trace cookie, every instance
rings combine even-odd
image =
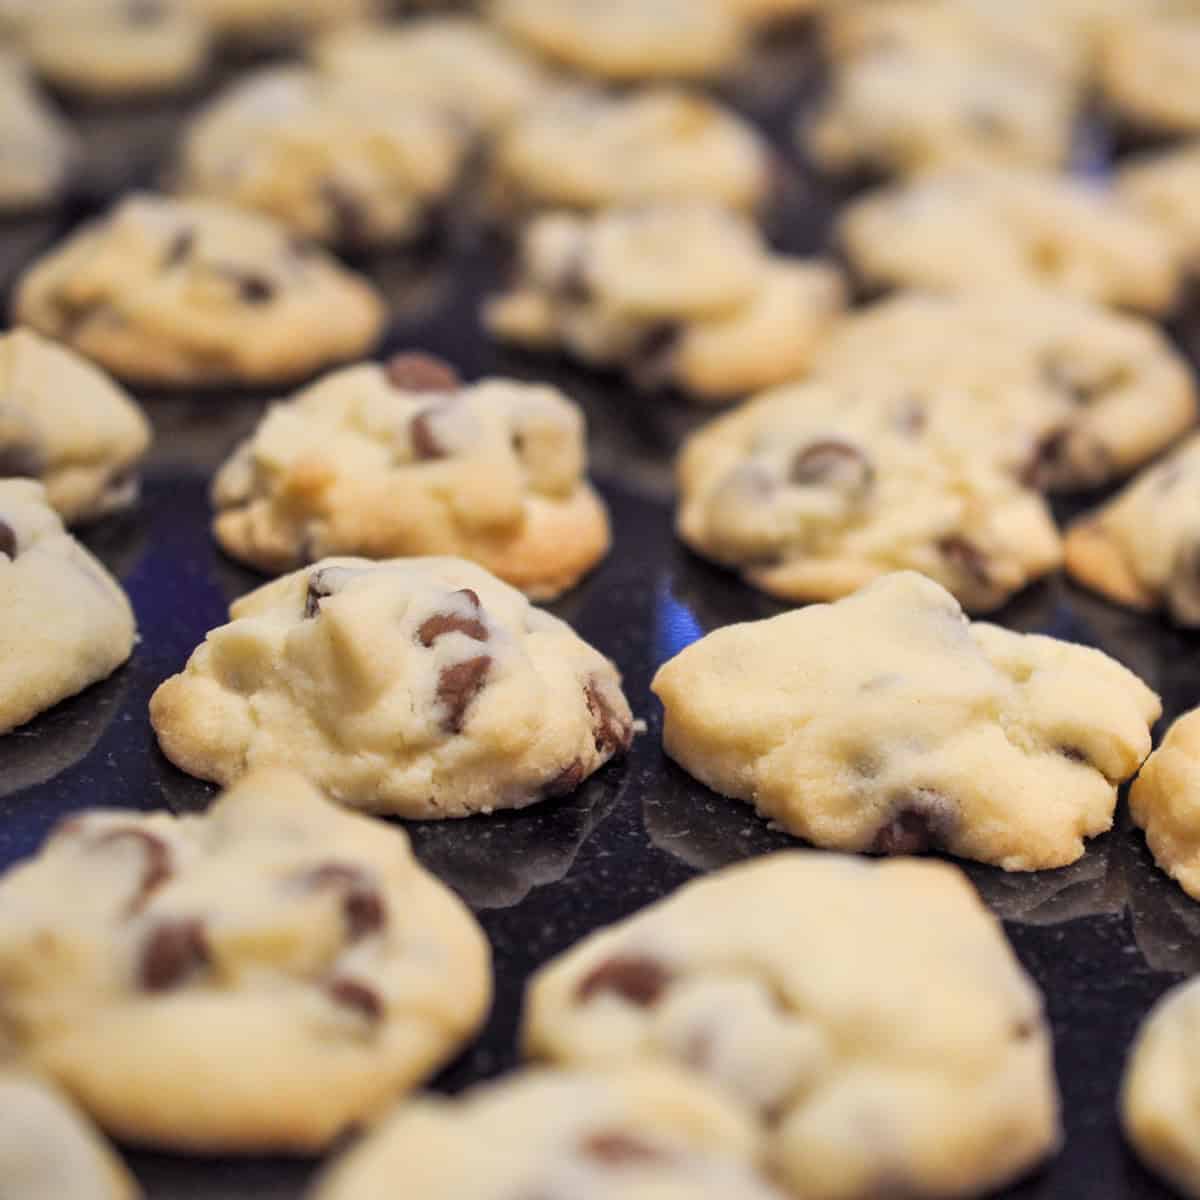
[[[1116,496],[1095,511],[1078,518],[1068,531],[1066,542],[1066,566],[1075,580],[1128,607],[1149,612],[1163,608],[1178,625],[1200,627],[1200,435],[1193,434],[1168,456],[1145,471]]]
[[[769,1164],[794,1195],[829,1200],[865,1200],[884,1195],[955,1197],[990,1192],[1026,1172],[1056,1149],[1060,1137],[1051,1044],[1040,995],[1010,949],[1000,926],[955,867],[910,861],[873,865],[838,855],[788,851],[726,869],[694,882],[624,922],[595,933],[535,974],[527,994],[522,1037],[527,1052],[558,1063],[608,1068],[625,1063],[669,1063],[699,1076],[763,1123]]]
[[[802,375],[845,305],[845,288],[833,266],[771,253],[754,225],[746,218],[705,204],[663,204],[608,210],[592,216],[553,214],[534,219],[523,235],[518,279],[510,291],[487,304],[484,324],[499,339],[538,349],[563,348],[589,365],[619,368],[647,386],[673,385],[703,400],[724,400]]]
[[[844,384],[875,385],[895,392],[906,391],[915,404],[924,390],[961,392],[955,412],[980,452],[1037,487],[1055,490],[1094,487],[1127,474],[1173,442],[1196,421],[1196,393],[1188,365],[1156,326],[1141,318],[1117,313],[1061,293],[971,289],[953,293],[906,291],[857,311],[838,324],[816,355],[813,372]]]
[[[902,385],[855,387],[817,381],[772,391],[704,427],[685,442],[679,458],[679,536],[697,553],[740,571],[749,584],[791,601],[831,600],[847,594],[873,578],[903,569],[918,570],[944,584],[973,612],[995,610],[1023,586],[1057,568],[1063,555],[1056,527],[1042,498],[990,461],[992,433],[984,424],[969,421],[969,395],[923,393],[917,401]]]
[[[151,95],[176,90],[194,81],[207,67],[210,34],[205,23],[186,0],[46,0],[33,9],[23,43],[31,63],[42,77],[64,91],[104,99]]]
[[[1200,899],[1200,744],[1200,708],[1177,719],[1159,746],[1148,758],[1130,791],[1130,810],[1135,823],[1145,831],[1147,843],[1158,865],[1195,899]]]
[[[522,117],[497,141],[492,162],[494,202],[501,211],[546,208],[589,210],[662,201],[707,202],[744,212],[758,208],[767,196],[771,171],[769,147],[758,131],[732,111],[698,93],[667,87],[649,87],[623,96],[584,89],[562,90]]]
[[[1124,20],[1113,21],[1104,40],[1099,73],[1100,88],[1105,99],[1127,122],[1140,128],[1174,134],[1200,132],[1200,92],[1195,83],[1200,70],[1200,9],[1187,14],[1158,16],[1134,9]]]
[[[262,69],[239,82],[195,117],[185,139],[180,164],[179,191],[267,214],[299,236],[357,249],[412,241],[435,230],[440,222],[440,211],[460,177],[469,146],[466,130],[448,114],[416,105],[393,106],[370,87],[327,78],[302,67]]]
[[[378,15],[381,6],[378,0],[191,0],[195,8],[224,41],[252,46],[286,46],[346,27],[351,27]]]
[[[96,368],[71,351],[29,330],[19,329],[0,337],[0,477],[37,477],[45,486],[48,501],[68,524],[87,522],[134,504],[139,494],[137,467],[151,440],[149,421],[127,394]]]
[[[401,25],[344,30],[317,41],[311,53],[320,71],[335,79],[353,82],[394,98],[394,102],[433,107],[450,114],[476,133],[497,133],[538,103],[550,83],[535,59],[476,18],[446,16],[415,19]]]
[[[1144,1164],[1171,1183],[1183,1196],[1200,1197],[1200,1118],[1195,1099],[1195,1079],[1200,1067],[1200,979],[1193,979],[1169,991],[1152,1010],[1139,1031],[1126,1068],[1121,1095],[1121,1119],[1125,1134]]]
[[[490,0],[488,14],[498,27],[519,42],[559,66],[616,82],[634,82],[646,80],[696,80],[712,78],[729,70],[743,51],[743,28],[728,0],[577,0]]]
[[[374,344],[384,323],[384,304],[371,285],[312,245],[292,238],[284,227],[267,218],[208,201],[177,200],[137,193],[97,220],[87,224],[29,268],[18,282],[14,306],[16,319],[67,344],[120,377],[143,383],[178,386],[265,385],[301,378],[333,362],[359,356]]]
[[[140,1194],[131,1176],[89,1125],[58,1092],[36,1077],[0,1068],[0,1176],[5,1196],[17,1200],[135,1200]]]
[[[344,805],[414,818],[443,818],[524,806],[569,792],[631,743],[632,719],[615,666],[562,623],[471,562],[428,558],[375,563],[359,559],[330,559],[254,591],[231,606],[231,623],[212,631],[181,673],[164,682],[150,701],[151,720],[167,758],[191,774],[229,784],[254,765],[294,765]]]
[[[751,1122],[733,1106],[669,1068],[638,1067],[615,1071],[524,1071],[473,1089],[458,1099],[428,1097],[406,1104],[329,1169],[316,1186],[311,1200],[375,1200],[403,1178],[408,1194],[445,1200],[504,1200],[516,1196],[586,1196],[590,1200],[781,1200],[781,1196],[755,1168],[759,1139]]]
[[[1095,302],[1162,315],[1174,305],[1180,281],[1180,263],[1169,238],[1107,190],[1075,180],[1020,170],[943,171],[874,192],[849,206],[839,221],[838,236],[849,258],[867,285],[880,287],[923,286],[944,289],[1022,285],[1050,287]]]
[[[1128,160],[1117,172],[1117,189],[1123,200],[1169,236],[1192,273],[1200,273],[1200,212],[1193,200],[1200,190],[1200,140],[1178,147]]]
[[[14,55],[0,50],[0,215],[50,208],[67,187],[77,156],[77,144],[69,128],[37,91],[23,62]]]
[[[130,657],[135,634],[134,617],[125,594],[101,564],[64,530],[60,518],[49,505],[42,484],[25,479],[0,479],[0,735],[26,722],[38,714],[108,676]]]
[[[335,372],[271,411],[250,439],[239,446],[214,480],[215,535],[230,555],[266,571],[282,572],[331,555],[360,555],[375,559],[432,554],[468,557],[535,598],[549,599],[572,586],[606,554],[610,539],[606,508],[587,481],[584,424],[580,410],[553,388],[496,379],[467,386],[448,365],[423,355],[403,353],[382,366],[370,363]]]
[[[1119,785],[1134,774],[1151,749],[1150,728],[1162,712],[1158,697],[1128,670],[1096,649],[967,620],[952,596],[932,580],[907,571],[883,578],[842,601],[717,630],[661,667],[652,687],[665,706],[664,745],[672,758],[713,790],[748,802],[793,834],[825,848],[877,853],[914,853],[934,847],[1014,872],[1066,866],[1084,854],[1084,840],[1110,829]]]
[[[198,817],[96,810],[79,814],[58,828],[37,856],[0,878],[0,1014],[21,1059],[54,1077],[108,1131],[126,1141],[198,1152],[315,1152],[434,1073],[480,1027],[490,1000],[490,955],[482,932],[461,902],[419,865],[402,830],[337,810],[295,771],[250,774]]]

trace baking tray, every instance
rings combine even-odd
[[[707,416],[676,398],[640,399],[615,379],[489,345],[477,321],[479,299],[503,283],[510,250],[497,235],[459,224],[416,253],[381,256],[357,263],[383,287],[395,312],[382,353],[418,346],[451,359],[468,379],[495,373],[555,382],[582,404],[588,416],[592,471],[612,510],[615,549],[594,575],[550,608],[619,664],[634,711],[649,724],[624,760],[610,764],[573,796],[528,810],[445,823],[405,823],[421,859],[472,906],[493,943],[496,1001],[483,1035],[433,1085],[450,1092],[517,1065],[515,1038],[523,986],[534,968],[596,928],[631,914],[699,873],[795,843],[760,821],[748,807],[712,794],[665,758],[660,745],[661,711],[647,689],[656,667],[692,640],[723,624],[773,615],[783,607],[688,553],[672,535],[671,460],[681,438]],[[209,536],[208,479],[234,443],[250,431],[270,398],[262,394],[141,394],[157,432],[139,507],[85,531],[83,539],[124,583],[136,610],[141,638],[130,663],[109,679],[0,740],[0,868],[31,853],[64,814],[91,805],[188,811],[205,806],[215,789],[175,770],[159,753],[146,715],[150,694],[226,616],[228,603],[263,580],[222,556]],[[1200,968],[1200,908],[1155,868],[1122,803],[1114,831],[1093,841],[1082,861],[1062,871],[1015,875],[968,863],[966,868],[1046,996],[1064,1105],[1066,1144],[1060,1156],[1005,1197],[1151,1198],[1172,1194],[1139,1166],[1121,1139],[1115,1110],[1120,1074],[1136,1026],[1163,990]],[[30,259],[122,191],[156,182],[195,95],[146,107],[72,110],[84,132],[88,158],[76,196],[54,217],[0,223],[0,296]],[[780,247],[801,253],[827,249],[832,214],[856,184],[822,181],[798,159],[788,140],[789,116],[816,94],[821,78],[808,38],[779,37],[722,93],[773,133],[780,150],[780,189],[768,228]],[[997,616],[1000,623],[1098,646],[1136,671],[1165,698],[1165,723],[1200,700],[1199,640],[1154,619],[1125,613],[1055,577],[1027,590]],[[127,1158],[151,1200],[267,1200],[300,1196],[318,1164],[307,1160],[190,1159],[130,1150]],[[1077,167],[1101,172],[1132,140],[1093,114],[1079,128]],[[1196,363],[1195,303],[1171,328]],[[1055,503],[1064,518],[1098,497],[1074,497]]]

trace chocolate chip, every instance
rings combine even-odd
[[[586,254],[579,247],[570,257],[554,284],[554,288],[557,298],[568,304],[585,304],[590,301],[592,293],[588,277],[588,262]]]
[[[387,922],[386,905],[376,886],[364,871],[352,865],[329,861],[302,874],[300,880],[301,886],[313,890],[337,890],[343,892],[342,905],[343,915],[350,941],[357,940],[383,928]]]
[[[909,398],[900,407],[896,416],[896,426],[900,431],[909,436],[915,437],[924,432],[928,422],[928,416],[925,406],[918,400]]]
[[[682,326],[672,322],[659,322],[649,328],[641,338],[631,356],[629,370],[636,386],[644,390],[653,391],[667,386],[673,381],[674,369],[674,357],[682,335]]]
[[[339,245],[351,248],[361,248],[368,244],[370,237],[370,226],[367,210],[360,199],[336,180],[328,179],[321,183],[319,191],[322,200],[331,213],[333,225],[333,240]]]
[[[182,230],[176,234],[168,246],[163,262],[163,270],[169,269],[181,264],[191,255],[195,244],[195,233],[191,230]]]
[[[326,991],[332,1001],[336,1004],[353,1010],[372,1023],[379,1021],[384,1014],[384,1006],[379,994],[363,983],[343,977],[332,980],[326,985]]]
[[[244,304],[257,305],[269,302],[276,294],[276,285],[268,278],[260,274],[231,267],[220,267],[218,272],[232,282],[237,289],[239,298]]]
[[[1027,1041],[1039,1031],[1040,1023],[1036,1018],[1028,1017],[1017,1020],[1014,1024],[1012,1031],[1015,1039],[1019,1041]]]
[[[161,0],[128,0],[125,7],[126,17],[130,23],[136,25],[151,25],[161,23],[166,15],[166,9]]]
[[[41,475],[46,465],[46,461],[44,453],[38,444],[28,441],[18,441],[0,447],[0,478],[9,477],[36,478]]]
[[[1069,435],[1069,430],[1059,428],[1045,435],[1036,443],[1031,459],[1021,474],[1022,481],[1028,486],[1039,488],[1045,488],[1058,479],[1065,461]]]
[[[965,538],[958,536],[951,536],[941,539],[937,544],[937,549],[942,556],[957,572],[984,587],[989,587],[992,583],[986,555]]]
[[[17,555],[18,546],[16,534],[12,527],[0,518],[0,555],[6,555],[13,560]]]
[[[928,788],[918,788],[902,797],[895,807],[892,817],[881,827],[867,852],[882,855],[903,855],[924,853],[935,847],[942,846],[952,833],[957,821],[957,811],[948,799],[940,793]]]
[[[456,370],[449,364],[437,357],[419,352],[404,352],[392,356],[386,363],[384,368],[389,382],[398,389],[411,392],[453,392],[461,389],[462,381]]]
[[[370,571],[372,568],[355,568],[332,566],[313,571],[309,576],[305,603],[304,616],[311,619],[320,615],[320,601],[341,591],[348,581]]]
[[[584,765],[581,759],[577,759],[558,773],[542,787],[542,795],[547,798],[559,798],[567,795],[575,791],[583,781],[585,773]]]
[[[585,686],[584,693],[594,730],[595,747],[598,753],[611,755],[628,749],[632,741],[632,727],[625,724],[615,711],[595,678],[590,678]]]
[[[1074,746],[1061,746],[1057,748],[1059,753],[1070,761],[1086,765],[1091,765],[1091,761],[1085,752]]]
[[[584,1004],[597,994],[609,992],[614,993],[636,1007],[649,1008],[657,1002],[671,981],[671,973],[659,961],[643,956],[619,955],[602,963],[591,971],[579,984],[576,991],[577,1000]]]
[[[437,408],[428,408],[417,414],[410,423],[410,437],[413,450],[418,459],[427,461],[445,458],[450,452],[438,440],[432,426],[432,418]]]
[[[210,956],[204,923],[200,919],[189,918],[163,922],[152,930],[142,947],[139,969],[139,983],[145,991],[162,991],[177,987],[209,963]]]
[[[118,829],[108,831],[97,839],[96,846],[103,846],[125,841],[140,845],[144,860],[142,875],[139,888],[129,906],[130,912],[136,912],[144,906],[150,895],[169,879],[173,873],[171,853],[166,843],[156,836],[146,831],[138,829]]]
[[[655,1147],[631,1134],[615,1130],[605,1130],[590,1135],[580,1144],[580,1152],[586,1157],[610,1166],[619,1167],[668,1161],[669,1157],[662,1149]]]
[[[457,613],[437,613],[424,620],[416,634],[422,646],[429,647],[440,637],[446,634],[457,632],[479,642],[487,642],[489,635],[487,628],[478,616],[470,617]],[[472,589],[463,589],[453,594],[464,598],[472,609],[478,614],[481,609],[479,597]]]
[[[789,472],[790,482],[795,485],[810,487],[834,487],[840,490],[853,493],[862,492],[870,487],[874,478],[874,470],[863,451],[853,444],[840,440],[830,439],[811,444],[796,453],[792,460]]]
[[[443,728],[450,733],[461,733],[467,711],[485,683],[492,664],[492,658],[486,654],[443,667],[438,679],[436,693],[437,701],[446,710],[442,722]]]

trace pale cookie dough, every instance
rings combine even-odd
[[[124,379],[166,385],[271,384],[302,377],[331,363],[361,355],[376,342],[385,318],[384,303],[371,285],[311,244],[299,242],[275,221],[209,201],[174,200],[138,193],[81,229],[30,267],[18,282],[14,305],[15,319],[60,340]]]
[[[1162,315],[1174,305],[1180,281],[1180,265],[1171,239],[1108,190],[1076,180],[1015,170],[978,170],[937,172],[869,194],[845,210],[838,227],[840,241],[857,271],[870,285],[895,287],[911,285],[950,289],[978,286],[1040,285],[1100,303]]]
[[[330,77],[362,85],[392,98],[392,102],[430,106],[451,114],[476,133],[497,133],[539,102],[549,85],[546,74],[533,57],[478,20],[453,16],[413,20],[401,25],[352,29],[329,35],[314,45],[312,55],[319,69]]]
[[[511,1200],[517,1197],[604,1200],[782,1200],[779,1194],[755,1168],[760,1141],[750,1120],[711,1091],[696,1088],[691,1078],[662,1066],[600,1071],[526,1070],[472,1090],[458,1100],[430,1097],[407,1103],[327,1171],[308,1200],[381,1200],[395,1194],[396,1180],[404,1180],[404,1194],[424,1200]]]
[[[712,632],[661,668],[652,687],[665,706],[664,747],[687,770],[719,793],[747,801],[791,833],[824,848],[883,853],[913,853],[933,847],[1015,871],[1065,866],[1083,855],[1085,840],[1111,828],[1118,786],[1134,774],[1151,749],[1150,727],[1162,712],[1158,697],[1127,669],[1094,648],[967,621],[953,597],[930,579],[908,572],[888,576],[841,601]]]
[[[47,500],[67,523],[87,522],[133,504],[139,495],[138,464],[150,444],[151,432],[147,419],[126,393],[95,367],[71,351],[24,328],[0,336],[0,478],[22,476],[40,479],[46,488]]]
[[[582,89],[560,91],[522,118],[497,141],[492,162],[494,202],[500,209],[551,208],[589,210],[659,201],[709,202],[740,211],[755,211],[765,200],[771,183],[770,149],[761,134],[737,114],[699,93],[657,86],[623,96]]]
[[[873,578],[901,569],[917,570],[943,583],[971,612],[991,611],[1028,583],[1060,566],[1062,551],[1057,530],[1043,499],[990,461],[996,436],[985,423],[968,420],[970,396],[926,394],[919,403],[901,387],[848,387],[817,381],[771,391],[690,436],[681,450],[678,473],[681,500],[677,524],[680,537],[699,554],[736,569],[754,586],[793,601],[827,600],[846,595]]]
[[[1155,18],[1142,13],[1131,14],[1127,19],[1114,22],[1104,40],[1099,76],[1101,89],[1108,102],[1125,119],[1136,126],[1171,133],[1200,133],[1200,20],[1200,8],[1189,16]]]
[[[23,44],[32,65],[44,78],[64,91],[105,99],[150,95],[177,89],[195,80],[208,66],[209,28],[186,0],[40,0],[31,13]]]
[[[1012,954],[1001,929],[959,870],[944,864],[905,862],[870,864],[837,855],[790,851],[737,866],[695,882],[622,923],[592,935],[534,976],[527,995],[523,1044],[534,1056],[579,1066],[667,1062],[693,1071],[764,1122],[769,1165],[796,1196],[812,1200],[870,1200],[887,1195],[948,1198],[990,1192],[1028,1171],[1056,1149],[1060,1138],[1050,1039],[1039,992]]]
[[[1130,159],[1117,172],[1117,190],[1129,207],[1142,213],[1146,219],[1160,227],[1173,241],[1192,272],[1200,274],[1200,205],[1195,201],[1200,192],[1200,139],[1169,150]]]
[[[67,125],[41,96],[32,83],[28,69],[20,59],[0,48],[0,215],[50,207],[68,186],[78,149],[74,136]]]
[[[648,388],[671,384],[703,400],[722,401],[802,375],[845,306],[845,290],[838,272],[831,265],[773,254],[749,219],[705,204],[664,204],[609,210],[593,216],[550,214],[534,219],[523,235],[518,278],[510,291],[487,304],[484,324],[498,338],[537,349],[564,349],[590,365],[620,368]]]
[[[1194,979],[1171,990],[1157,1004],[1143,1024],[1135,1042],[1126,1069],[1121,1092],[1121,1119],[1125,1134],[1143,1162],[1188,1197],[1200,1197],[1200,1001],[1200,979]]]
[[[402,354],[383,365],[365,364],[333,373],[285,403],[274,406],[253,436],[238,448],[214,480],[215,534],[228,553],[264,570],[280,572],[335,554],[384,558],[434,554],[468,557],[535,598],[550,599],[575,584],[608,550],[610,539],[606,507],[587,481],[584,423],[579,409],[553,388],[496,379],[467,386],[446,364],[423,355]]]
[[[55,1078],[103,1127],[122,1140],[196,1152],[313,1152],[390,1104],[400,1092],[427,1079],[477,1031],[491,1000],[490,954],[482,932],[461,902],[418,863],[402,830],[336,809],[295,771],[258,772],[229,791],[202,816],[145,815],[113,810],[83,812],[60,826],[38,854],[0,879],[0,1021],[21,1059]]]
[[[1147,843],[1158,865],[1195,899],[1200,899],[1200,708],[1177,719],[1158,748],[1150,755],[1130,791],[1130,810],[1136,824],[1145,830]]]
[[[23,724],[38,714],[108,676],[129,658],[136,633],[133,614],[123,590],[94,557],[64,530],[59,516],[50,508],[42,484],[24,479],[0,479],[0,735]]]
[[[177,188],[185,194],[211,198],[272,216],[299,236],[357,249],[413,241],[437,229],[440,210],[460,178],[469,147],[467,130],[448,114],[427,106],[393,104],[371,87],[323,76],[302,67],[266,68],[243,79],[197,115],[185,138]]]
[[[1176,440],[1196,420],[1196,394],[1189,366],[1156,326],[1141,318],[1115,312],[1060,293],[973,289],[954,293],[905,291],[857,311],[838,324],[816,356],[813,373],[846,384],[874,385],[907,394],[916,405],[924,391],[954,389],[963,393],[957,411],[964,429],[974,437],[978,450],[1033,485],[1057,490],[1097,486],[1127,474]]]
[[[728,0],[491,0],[487,12],[498,27],[519,42],[558,65],[617,82],[666,79],[707,79],[727,72],[742,54],[744,28]]]
[[[0,1195],[7,1200],[135,1200],[140,1194],[135,1183],[118,1159],[64,1097],[36,1077],[0,1067]]]
[[[546,797],[565,795],[631,743],[633,722],[615,666],[562,623],[471,562],[429,558],[374,563],[359,559],[331,559],[256,590],[231,606],[232,623],[212,631],[181,673],[166,681],[151,699],[151,719],[166,756],[191,774],[228,784],[256,765],[292,764],[347,806],[415,818],[445,818],[528,805]]]
[[[305,40],[346,27],[353,27],[378,15],[381,7],[379,0],[191,0],[196,10],[212,27],[220,37],[229,42],[271,46]]]
[[[1200,627],[1200,435],[1193,434],[1175,451],[1146,471],[1099,509],[1076,520],[1066,538],[1066,562],[1074,579],[1126,606],[1145,611],[1164,609],[1177,624]]]

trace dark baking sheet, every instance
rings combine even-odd
[[[700,872],[794,843],[769,829],[747,807],[711,794],[664,758],[660,744],[660,712],[647,687],[657,666],[697,636],[728,622],[771,615],[782,608],[687,553],[672,535],[671,457],[682,435],[706,416],[675,399],[638,399],[615,380],[500,350],[484,339],[476,318],[479,297],[502,281],[508,252],[499,238],[462,225],[417,254],[381,257],[360,263],[386,290],[395,312],[384,350],[418,346],[446,356],[469,378],[495,373],[554,380],[586,407],[593,472],[612,509],[616,546],[607,561],[583,585],[551,607],[620,665],[634,711],[650,725],[627,758],[606,768],[572,797],[516,814],[406,825],[423,860],[474,907],[494,946],[496,1005],[483,1035],[435,1084],[453,1090],[512,1068],[521,992],[532,969],[597,927],[630,914]],[[90,805],[186,810],[205,805],[213,789],[175,770],[158,752],[146,715],[148,697],[162,679],[179,669],[208,629],[225,621],[228,602],[263,581],[220,555],[208,534],[207,480],[233,444],[253,427],[268,397],[142,393],[157,432],[140,507],[85,532],[84,539],[122,580],[137,611],[141,640],[130,663],[108,680],[0,740],[0,868],[30,853],[63,814]],[[1200,908],[1157,871],[1122,805],[1114,832],[1095,840],[1081,862],[1062,871],[1018,876],[971,864],[966,867],[1044,992],[1052,1021],[1068,1138],[1061,1155],[1009,1197],[1161,1197],[1171,1194],[1141,1169],[1121,1141],[1115,1109],[1120,1072],[1136,1025],[1163,990],[1200,967]],[[1002,624],[1097,645],[1137,671],[1165,697],[1165,722],[1200,701],[1199,639],[1110,606],[1057,578],[1031,588],[998,616]],[[112,195],[159,178],[189,99],[139,109],[74,111],[86,131],[89,158],[78,194],[58,217],[0,224],[0,296],[24,263]],[[798,160],[784,136],[787,115],[819,86],[819,70],[803,38],[777,40],[724,94],[779,136],[782,184],[769,229],[779,246],[804,253],[826,248],[831,213],[850,188],[818,179]],[[234,1200],[299,1196],[316,1165],[306,1161],[188,1159],[131,1151],[128,1158],[151,1200]],[[1078,165],[1088,171],[1105,170],[1115,139],[1102,119],[1081,124]],[[1186,345],[1191,325],[1181,318],[1173,330]],[[1078,496],[1059,505],[1061,516],[1082,506]]]

